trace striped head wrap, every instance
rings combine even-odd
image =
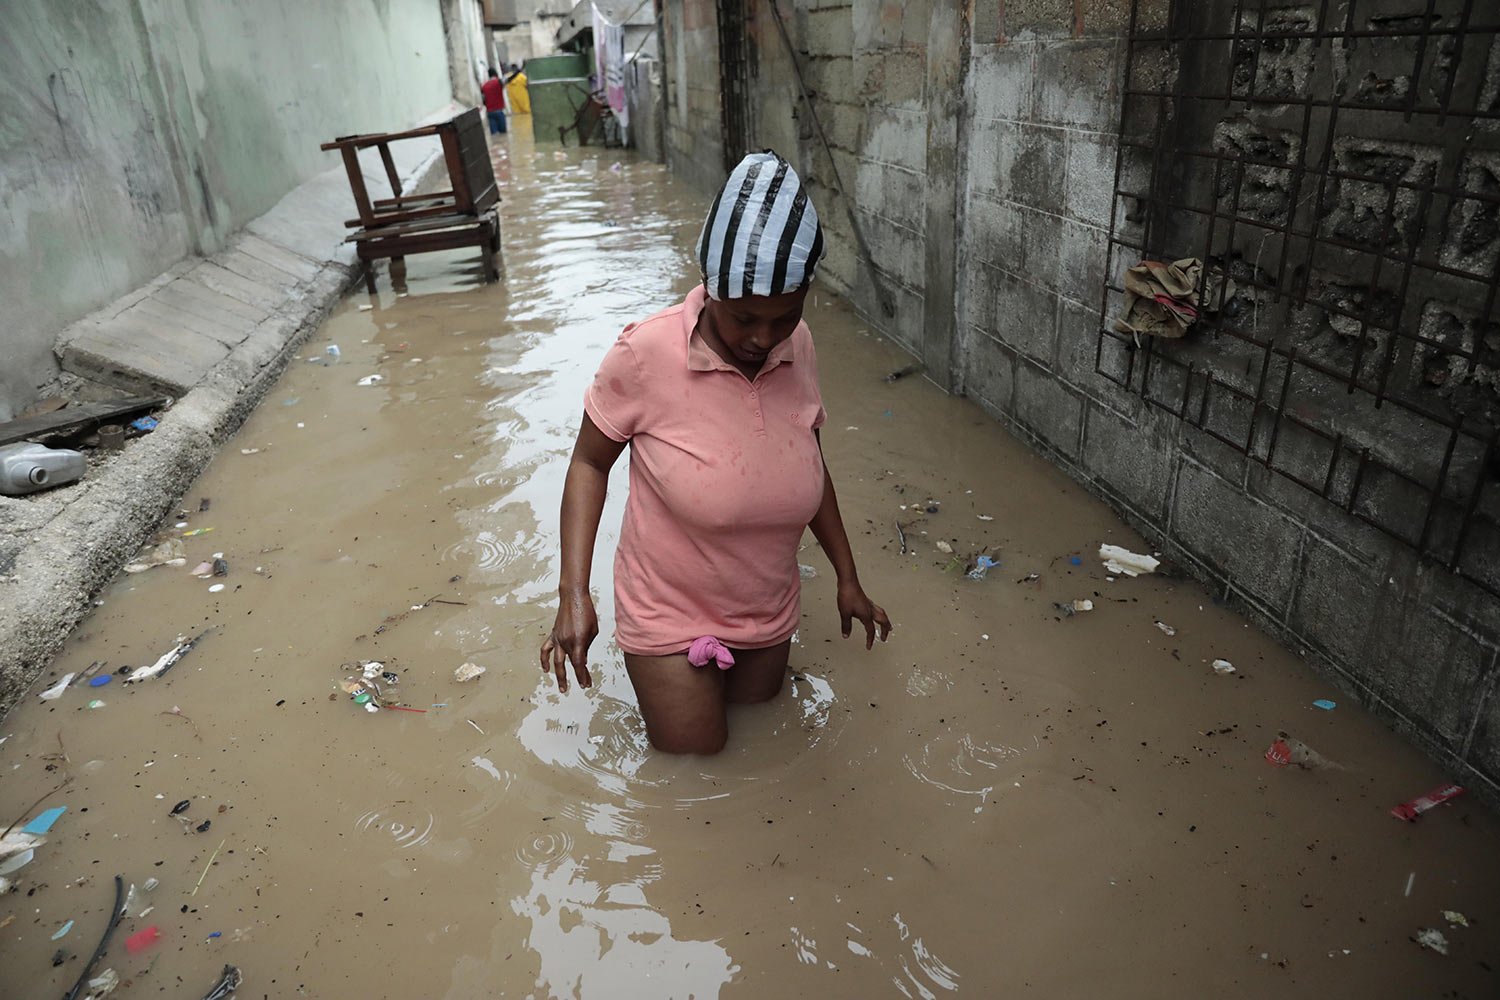
[[[709,212],[698,241],[699,263],[708,295],[715,299],[776,295],[798,289],[810,281],[823,252],[823,236],[817,213],[794,168],[777,154],[768,151],[747,155],[730,174]]]

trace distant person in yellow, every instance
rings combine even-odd
[[[515,65],[506,81],[507,98],[510,111],[514,115],[531,113],[527,83],[527,78],[521,66]]]

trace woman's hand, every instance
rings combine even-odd
[[[570,659],[579,684],[584,688],[592,687],[592,680],[586,664],[588,648],[599,633],[596,611],[590,594],[584,589],[562,596],[552,631],[542,645],[540,652],[541,671],[555,674],[560,691],[566,693],[568,689],[567,663]]]
[[[852,620],[856,619],[864,624],[867,637],[867,650],[873,648],[878,626],[880,641],[885,642],[893,627],[884,609],[873,603],[865,592],[857,579],[838,583],[837,605],[841,621],[843,638],[851,636]]]

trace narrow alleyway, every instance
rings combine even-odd
[[[1155,576],[1109,581],[1097,555],[1100,542],[1145,547],[1112,513],[966,403],[915,377],[884,380],[911,359],[869,334],[847,304],[822,291],[809,300],[830,417],[823,437],[868,591],[897,622],[891,643],[870,653],[839,639],[830,571],[809,536],[802,630],[788,690],[777,702],[734,712],[729,750],[712,760],[650,753],[617,649],[603,638],[594,647],[596,689],[559,696],[536,668],[536,648],[555,611],[558,500],[584,388],[618,329],[685,294],[705,199],[627,152],[539,147],[520,129],[496,146],[507,272],[500,285],[477,285],[474,254],[412,257],[408,293],[353,294],[202,478],[165,530],[185,534],[189,566],[121,576],[22,706],[0,725],[0,822],[67,780],[43,805],[69,807],[0,907],[0,997],[52,997],[71,987],[105,928],[117,871],[138,887],[156,877],[149,916],[125,918],[102,964],[133,984],[118,996],[202,996],[226,961],[245,970],[243,997],[824,997],[1495,996],[1500,988],[1500,821],[1468,798],[1405,825],[1389,809],[1444,782],[1431,763],[1190,581]],[[141,666],[204,629],[202,641],[160,679],[35,696],[66,672]],[[365,659],[398,673],[401,711],[365,712],[337,687]],[[626,482],[618,467],[593,575],[606,636],[612,620],[610,567]],[[1263,754],[1283,729],[1331,762],[1317,770],[1274,767]],[[965,579],[960,562],[985,549],[1000,561],[983,580]],[[163,939],[139,955],[126,954],[125,937],[155,924]],[[221,552],[228,577],[199,580],[189,569]],[[1443,931],[1446,957],[1412,941],[1423,927]],[[452,674],[468,660],[488,671],[463,685]],[[1055,605],[1091,599],[1094,610],[1066,616]]]

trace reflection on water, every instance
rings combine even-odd
[[[545,995],[577,997],[581,1000],[616,1000],[623,996],[674,998],[715,997],[739,970],[723,947],[715,941],[680,940],[674,937],[671,921],[648,902],[640,887],[632,881],[606,885],[588,878],[578,862],[568,858],[553,866],[534,869],[528,893],[512,902],[513,911],[531,922],[527,942],[542,958],[537,984]]]

